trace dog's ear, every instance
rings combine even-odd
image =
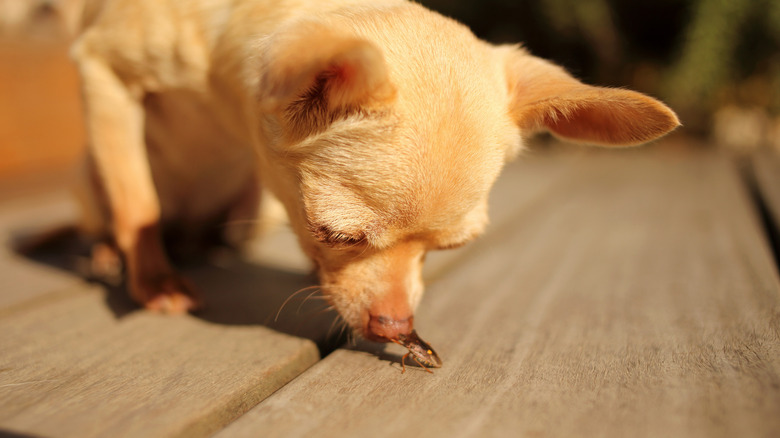
[[[510,97],[510,114],[522,130],[529,132],[547,130],[557,136],[573,141],[605,145],[634,145],[655,139],[669,132],[680,125],[677,115],[660,101],[634,91],[585,85],[568,74],[561,68],[515,47],[504,48],[507,58],[507,73]]]
[[[266,111],[290,111],[293,104],[304,110],[311,110],[332,112],[343,111],[361,107],[373,107],[390,102],[395,96],[395,87],[391,84],[383,54],[373,43],[356,37],[346,36],[315,23],[296,24],[268,40],[263,62],[265,67],[260,79],[260,103]]]

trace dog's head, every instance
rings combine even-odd
[[[263,69],[259,83],[263,136],[274,140],[263,156],[267,181],[285,205],[304,251],[317,263],[325,294],[350,326],[368,339],[384,341],[412,331],[413,313],[424,291],[420,272],[426,251],[461,246],[482,233],[487,223],[487,196],[505,161],[522,148],[522,138],[543,129],[570,140],[607,145],[639,144],[663,135],[679,124],[675,114],[660,102],[636,92],[585,86],[558,67],[514,47],[496,47],[478,40],[463,26],[413,5],[411,10],[294,24],[263,43]]]

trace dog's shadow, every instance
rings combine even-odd
[[[177,263],[177,269],[197,287],[206,306],[193,315],[211,323],[227,325],[262,325],[280,332],[312,340],[316,343],[323,356],[345,343],[348,330],[329,306],[316,286],[316,277],[312,275],[254,263],[233,255],[228,257],[223,254],[218,261],[200,258],[183,263]],[[105,291],[105,303],[118,319],[135,312],[144,311],[130,299],[123,281],[108,282],[100,279],[89,278],[89,247],[80,240],[75,232],[61,232],[55,236],[48,236],[30,244],[29,235],[17,234],[12,246],[16,253],[31,261],[66,271],[101,285]]]

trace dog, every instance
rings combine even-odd
[[[559,67],[514,45],[493,45],[478,39],[464,25],[408,1],[308,0],[83,0],[72,24],[78,31],[72,50],[82,81],[89,144],[80,199],[84,207],[83,232],[112,245],[124,262],[129,294],[145,308],[165,313],[190,313],[202,304],[195,288],[174,270],[161,240],[161,231],[169,226],[187,239],[196,239],[219,222],[250,223],[256,218],[264,188],[283,204],[301,247],[316,266],[326,298],[355,332],[372,341],[387,342],[412,334],[414,311],[424,293],[421,270],[426,251],[459,247],[481,235],[488,221],[488,194],[503,165],[524,148],[524,139],[542,130],[574,142],[602,145],[636,145],[661,137],[680,125],[675,113],[659,101],[634,91],[585,85]],[[231,227],[226,240],[239,245],[252,235],[250,227]]]

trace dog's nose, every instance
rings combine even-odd
[[[366,337],[370,340],[377,342],[387,342],[393,339],[398,339],[399,335],[409,335],[413,329],[413,316],[403,319],[397,319],[384,315],[370,315],[367,330]]]

